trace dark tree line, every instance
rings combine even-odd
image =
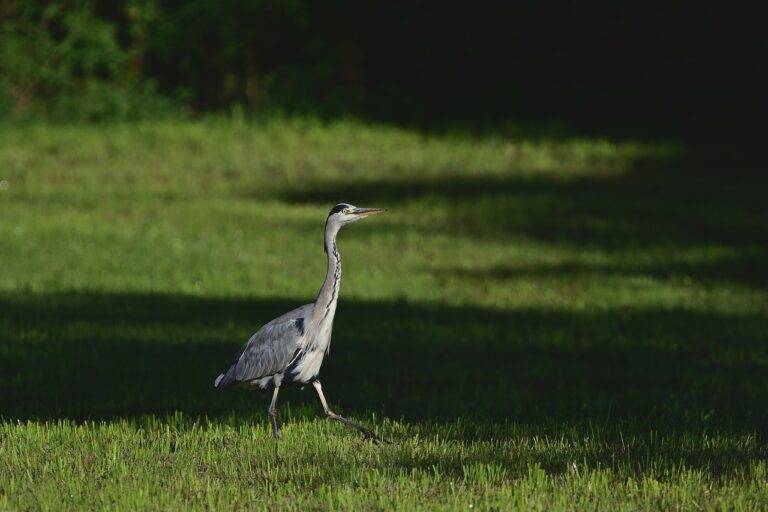
[[[250,112],[277,110],[329,116],[348,114],[383,120],[438,123],[458,121],[493,122],[509,119],[563,119],[586,122],[669,124],[726,123],[755,116],[762,103],[764,82],[759,81],[766,48],[757,17],[732,6],[714,3],[636,2],[399,2],[272,0],[136,0],[79,2],[73,1],[6,0],[0,5],[0,110],[8,116],[28,113],[99,118],[140,116],[180,108],[195,112],[229,109],[236,105]]]

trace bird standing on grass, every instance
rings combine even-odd
[[[295,309],[267,323],[260,329],[241,347],[229,369],[215,379],[214,386],[220,390],[234,386],[251,386],[272,390],[272,398],[268,411],[271,420],[274,437],[279,440],[280,432],[277,418],[276,403],[280,386],[294,383],[304,384],[311,383],[317,392],[326,416],[357,430],[367,439],[380,440],[371,430],[333,412],[327,404],[319,378],[319,372],[324,357],[329,351],[333,323],[339,294],[341,277],[341,261],[336,242],[337,234],[342,226],[385,211],[379,208],[361,208],[341,202],[332,208],[326,221],[325,232],[325,250],[328,262],[327,275],[315,302]]]

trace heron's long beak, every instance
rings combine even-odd
[[[366,217],[382,213],[386,211],[386,209],[380,208],[356,208],[352,213],[361,217]]]

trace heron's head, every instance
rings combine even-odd
[[[340,226],[354,222],[370,216],[385,212],[387,210],[380,208],[366,208],[358,207],[345,203],[339,203],[332,208],[329,214],[327,221],[330,224],[334,224]]]

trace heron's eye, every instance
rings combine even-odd
[[[349,208],[345,208],[343,211],[344,214],[348,214],[351,213],[351,209]]]

